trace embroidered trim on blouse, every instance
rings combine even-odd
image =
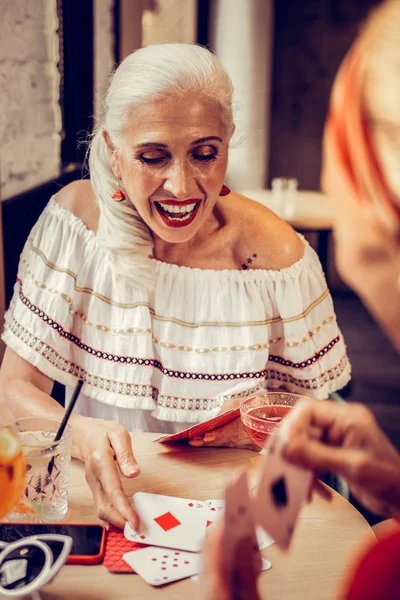
[[[106,297],[90,288],[76,286],[77,275],[68,269],[57,267],[47,260],[42,251],[33,246],[32,239],[28,238],[32,251],[38,254],[48,267],[57,271],[66,273],[74,279],[74,290],[83,293],[88,293],[103,301],[108,304],[121,308],[128,309],[143,307],[147,308],[154,319],[165,322],[170,322],[190,328],[204,327],[208,326],[217,327],[232,327],[255,326],[261,326],[280,322],[287,323],[302,319],[306,316],[330,294],[328,288],[301,314],[285,318],[277,317],[261,321],[235,322],[197,322],[193,323],[170,317],[164,317],[156,314],[155,311],[148,302],[139,302],[132,304],[126,304],[118,302]],[[64,294],[64,299],[70,297]],[[33,272],[30,272],[34,280]],[[62,296],[62,291],[58,293]]]
[[[213,403],[211,408],[221,408],[226,402],[243,398],[251,394],[256,393],[261,390],[265,390],[265,382],[264,382],[238,393],[230,395],[222,395],[213,401],[208,398],[186,398],[161,394],[158,395],[157,400],[157,406],[165,408],[170,408],[182,410],[186,409],[191,410],[210,410],[210,402]]]
[[[322,388],[325,384],[338,378],[342,375],[349,363],[346,353],[341,359],[337,365],[320,374],[318,377],[306,379],[295,378],[289,373],[276,370],[267,370],[266,381],[278,381],[281,383],[289,383],[294,385],[297,387],[305,389],[317,389]]]
[[[36,286],[58,296],[69,304],[69,314],[79,319],[87,326],[108,333],[127,335],[152,334],[152,328],[127,327],[129,328],[111,328],[106,325],[99,323],[95,323],[89,320],[86,314],[81,311],[73,309],[71,297],[64,293],[56,289],[48,287],[44,282],[34,278],[33,274],[26,259],[22,258],[21,261],[25,266],[27,272]],[[153,336],[152,342],[164,348],[177,350],[183,352],[192,352],[198,354],[208,354],[230,352],[241,352],[267,350],[271,344],[275,344],[285,339],[284,337],[269,338],[267,342],[246,346],[242,345],[230,346],[223,346],[207,348],[198,348],[185,345],[179,345],[171,342],[160,340]],[[299,341],[285,341],[285,347],[297,347],[307,342],[325,326],[335,320],[335,316],[329,316],[311,330]]]
[[[153,358],[143,358],[131,356],[122,356],[98,350],[84,343],[75,335],[63,329],[61,325],[54,320],[38,307],[31,303],[29,299],[23,295],[21,290],[20,295],[21,302],[30,310],[45,322],[61,336],[77,346],[82,350],[98,358],[116,363],[128,364],[153,367],[160,371],[166,376],[174,378],[219,381],[223,381],[239,379],[258,379],[265,376],[266,370],[264,369],[259,371],[239,373],[227,373],[219,374],[199,373],[178,371],[164,367],[161,361]]]
[[[284,340],[286,338],[282,337],[269,338],[266,343],[255,344],[247,346],[242,345],[228,346],[223,346],[203,348],[193,347],[186,345],[180,345],[165,341],[160,340],[155,337],[152,338],[152,342],[164,348],[177,350],[183,352],[191,352],[201,354],[209,354],[229,352],[240,352],[253,351],[268,350],[270,346]],[[299,341],[285,341],[285,347],[297,347],[311,340],[322,328],[324,326],[335,321],[335,316],[329,316],[318,325],[311,330]]]
[[[291,361],[275,355],[269,355],[269,361],[278,363],[285,366],[297,369],[303,369],[314,364],[329,352],[340,340],[340,336],[338,336],[332,340],[327,345],[317,352],[311,357],[301,362],[297,363]]]
[[[217,398],[187,398],[160,394],[157,388],[150,385],[127,383],[91,374],[79,366],[61,356],[55,349],[32,334],[13,318],[9,325],[9,330],[20,340],[44,358],[55,367],[76,377],[81,379],[90,386],[109,392],[128,397],[139,397],[152,399],[159,406],[195,410],[211,410],[222,407],[225,402],[238,399],[266,387],[264,382],[236,394],[224,394]]]
[[[61,356],[57,351],[27,330],[12,317],[7,328],[21,341],[40,355],[56,368],[81,379],[87,384],[96,388],[123,396],[149,398],[162,407],[172,407],[176,409],[207,410],[218,408],[227,401],[238,398],[268,386],[268,382],[276,381],[291,384],[303,389],[320,389],[328,382],[339,378],[345,370],[348,364],[347,355],[343,356],[338,364],[316,377],[305,379],[296,378],[287,373],[267,368],[265,380],[254,388],[233,395],[222,395],[219,399],[207,398],[185,398],[160,394],[154,386],[141,384],[127,383],[101,377],[97,375],[93,375],[77,365]]]
[[[45,283],[37,279],[35,279],[27,261],[22,258],[21,261],[25,266],[27,272],[36,286],[50,293],[58,296],[66,302],[69,306],[69,314],[82,320],[85,325],[99,330],[105,332],[109,332],[117,334],[152,334],[152,328],[140,328],[136,327],[122,328],[111,328],[105,325],[98,323],[94,323],[87,319],[87,315],[81,311],[73,309],[72,304],[72,300],[70,296],[56,289],[48,287]],[[22,283],[18,277],[16,279]]]
[[[66,331],[62,326],[50,317],[42,310],[31,302],[23,293],[22,283],[19,279],[20,286],[20,290],[19,294],[21,302],[32,312],[38,316],[61,336],[74,344],[82,350],[98,358],[114,362],[153,367],[163,373],[163,375],[174,378],[219,381],[225,381],[239,379],[258,379],[266,375],[266,369],[239,373],[235,372],[231,373],[203,373],[179,371],[165,367],[160,360],[153,358],[146,358],[131,356],[122,356],[98,350],[84,343],[76,336],[70,332]],[[341,338],[338,336],[311,357],[300,363],[295,363],[278,356],[270,355],[268,360],[286,366],[298,369],[307,368],[316,362],[330,351]]]

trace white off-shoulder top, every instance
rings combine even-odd
[[[344,386],[350,378],[350,367],[343,338],[337,324],[331,297],[317,256],[304,239],[304,256],[290,267],[279,270],[202,270],[156,261],[157,279],[155,290],[149,293],[117,278],[106,251],[99,245],[95,232],[88,230],[82,221],[57,203],[53,196],[32,230],[22,253],[13,297],[5,320],[4,343],[50,378],[67,385],[67,396],[80,377],[84,384],[77,408],[82,414],[117,420],[129,430],[173,432],[216,415],[226,402],[260,388],[282,388],[319,399]]]

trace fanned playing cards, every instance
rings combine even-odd
[[[201,436],[227,424],[234,420],[240,416],[240,407],[221,414],[207,421],[197,424],[178,433],[160,437],[155,439],[154,442],[166,443],[178,441],[182,441],[194,439],[196,437]]]
[[[155,586],[161,585],[196,575],[201,571],[201,560],[199,552],[203,546],[207,530],[225,514],[225,500],[210,500],[202,501],[141,492],[137,492],[132,498],[143,525],[140,532],[134,531],[127,522],[124,533],[126,543],[133,543],[130,549],[121,556],[128,569],[132,569],[148,583]],[[273,543],[273,540],[260,529],[257,533],[256,547],[263,548]],[[231,487],[235,501],[240,502],[240,508],[245,500],[248,504],[248,497],[244,498],[244,493],[239,494],[235,487]],[[242,475],[241,482],[241,493],[244,483]],[[266,563],[268,569],[271,563]]]

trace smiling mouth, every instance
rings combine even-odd
[[[186,226],[194,220],[200,205],[201,200],[195,200],[182,203],[155,202],[155,206],[157,210],[164,222],[166,224],[170,227],[181,227]]]

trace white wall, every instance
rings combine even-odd
[[[273,39],[273,0],[211,0],[211,42],[219,59],[231,78],[235,89],[236,118],[238,147],[231,149],[227,183],[236,189],[264,188],[267,182],[269,155],[269,127]]]
[[[142,20],[142,45],[146,46],[151,44],[172,42],[183,43],[192,43],[196,41],[197,18],[197,4],[196,0],[148,0],[143,4],[144,8]]]
[[[97,118],[101,110],[101,105],[104,94],[108,86],[110,76],[115,66],[114,46],[115,42],[113,8],[114,10],[114,0],[94,0],[94,85],[95,89],[94,102],[94,113]]]
[[[57,176],[60,168],[60,143],[61,115],[58,103],[59,95],[59,77],[56,65],[58,60],[57,17],[55,0],[1,0],[0,44],[0,194],[3,200]]]

